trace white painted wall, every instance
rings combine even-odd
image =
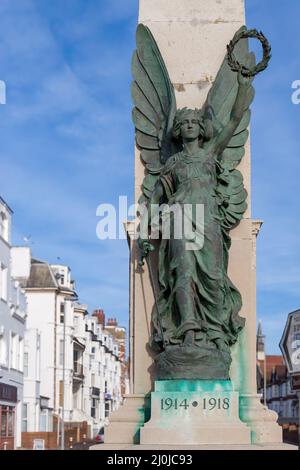
[[[27,306],[25,294],[18,281],[12,277],[12,265],[14,261],[14,253],[11,247],[11,235],[12,213],[6,203],[0,197],[0,382],[17,387],[18,393],[18,402],[16,408],[16,418],[15,427],[16,431],[15,440],[15,447],[21,447],[21,430],[22,410],[23,388],[23,359],[26,313]],[[7,404],[4,401],[0,404]]]
[[[65,348],[64,376],[64,421],[87,421],[91,427],[91,435],[96,434],[105,422],[105,382],[107,382],[107,391],[111,396],[111,410],[116,409],[121,402],[120,389],[120,365],[115,356],[118,356],[118,347],[115,343],[113,337],[107,332],[103,332],[102,326],[98,324],[96,318],[85,315],[87,307],[65,299],[72,296],[63,288],[72,289],[74,285],[71,279],[71,272],[68,267],[59,265],[51,266],[58,284],[57,289],[26,289],[28,302],[28,329],[38,331],[40,335],[40,394],[50,399],[49,403],[56,413],[60,412],[59,407],[60,383],[63,379],[63,365],[62,344]],[[84,380],[76,378],[74,372],[74,349],[79,351],[79,362],[83,367]],[[92,386],[101,391],[96,401],[96,413],[94,419],[91,415],[92,401]],[[31,394],[32,409],[38,397],[33,398],[33,389],[28,390]],[[76,339],[85,347],[83,351],[75,345]],[[54,389],[56,394],[56,403],[54,403]],[[65,314],[61,315],[61,306],[62,306]],[[54,387],[54,372],[56,376],[56,382]]]
[[[11,266],[11,273],[14,278],[28,278],[30,274],[31,256],[31,252],[29,247],[12,247],[11,250],[12,261]]]
[[[54,404],[54,336],[55,314],[55,301],[56,297],[55,290],[35,290],[27,289],[26,292],[28,304],[28,310],[27,327],[29,330],[33,329],[39,331],[40,335],[40,360],[41,364],[40,385],[40,394],[50,399],[49,405],[53,408]]]

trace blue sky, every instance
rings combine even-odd
[[[0,0],[0,79],[7,83],[7,104],[0,107],[1,156],[0,161],[1,195],[14,210],[14,244],[23,244],[23,237],[31,235],[33,255],[52,263],[61,262],[71,267],[82,302],[89,304],[90,308],[103,307],[108,316],[115,316],[126,326],[128,317],[128,251],[126,241],[99,241],[96,237],[96,207],[103,202],[116,204],[120,195],[126,195],[133,202],[133,127],[131,123],[130,72],[138,5],[138,0]],[[248,0],[247,5],[247,25],[263,30],[272,43],[273,55],[269,70],[256,79],[256,99],[252,109],[252,192],[253,216],[265,222],[258,239],[257,266],[257,317],[262,320],[267,339],[268,353],[275,353],[288,312],[300,306],[300,231],[298,194],[300,167],[300,141],[299,137],[300,107],[291,103],[291,83],[300,77],[300,58],[298,50],[298,29],[300,5],[298,0],[289,0],[288,6],[280,0]]]

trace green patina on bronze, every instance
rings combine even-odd
[[[254,97],[251,70],[255,70],[255,55],[249,52],[245,26],[236,33],[231,49],[231,60],[239,70],[231,70],[226,56],[202,109],[177,109],[174,89],[163,60],[153,36],[147,27],[139,25],[137,31],[137,49],[134,54],[132,67],[134,77],[132,92],[134,102],[133,119],[136,130],[136,143],[141,152],[141,158],[145,166],[145,176],[142,187],[144,193],[139,202],[148,206],[164,203],[184,209],[188,203],[192,209],[190,215],[193,231],[204,236],[202,245],[195,249],[187,249],[187,243],[191,242],[189,234],[178,239],[174,236],[175,218],[171,212],[171,235],[169,239],[160,239],[157,264],[148,258],[150,273],[157,274],[159,289],[152,315],[152,335],[150,341],[151,348],[155,351],[156,379],[228,379],[231,360],[230,347],[237,341],[238,335],[244,325],[244,319],[239,316],[242,305],[241,295],[228,276],[228,254],[230,247],[230,230],[238,225],[247,207],[247,193],[244,187],[242,174],[236,169],[244,155],[250,119],[250,105]],[[139,240],[142,261],[154,248],[148,239],[148,228],[151,223],[151,211],[148,215],[142,214],[140,228],[143,235]],[[204,208],[204,225],[199,226],[196,208],[201,203]]]
[[[145,395],[144,404],[143,406],[137,409],[138,415],[139,413],[140,418],[139,422],[136,425],[135,431],[133,437],[133,443],[135,444],[139,444],[140,442],[140,432],[141,428],[146,422],[150,420],[151,414],[151,394],[149,393]]]

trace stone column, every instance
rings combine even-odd
[[[226,46],[235,33],[245,22],[245,13],[244,0],[139,0],[139,22],[149,27],[159,47],[169,72],[171,80],[175,88],[178,107],[201,107],[214,80],[226,53]],[[241,395],[240,412],[241,418],[250,426],[252,433],[252,441],[260,443],[281,442],[281,428],[275,423],[276,415],[263,407],[257,394],[256,379],[256,271],[255,263],[256,237],[261,223],[251,220],[250,153],[250,144],[248,143],[245,156],[238,169],[243,173],[245,186],[248,192],[248,208],[244,219],[236,229],[231,232],[232,240],[232,247],[230,251],[229,276],[241,292],[243,299],[243,307],[240,314],[246,318],[246,325],[237,344],[233,349],[233,361],[231,371],[231,377],[234,388]],[[128,406],[131,423],[120,442],[133,442],[132,429],[136,431],[145,409],[133,416],[132,409],[141,409],[141,399],[153,389],[151,374],[152,359],[147,347],[150,331],[151,313],[154,302],[152,290],[147,268],[141,273],[137,268],[137,243],[133,240],[134,224],[127,227],[131,254],[130,265],[130,366],[131,394],[127,399],[121,413],[124,418]],[[136,203],[140,195],[144,171],[137,148],[135,154],[135,197]],[[113,416],[114,425],[108,433],[109,442],[116,442],[114,435],[117,429],[118,413]]]

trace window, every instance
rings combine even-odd
[[[96,399],[93,398],[92,400],[91,415],[94,418],[96,418]]]
[[[0,406],[0,420],[1,422],[0,437],[13,437],[14,435],[14,415],[15,409],[14,407],[6,406],[2,406],[4,405]]]
[[[93,388],[95,385],[95,374],[91,374],[91,384]]]
[[[13,436],[14,434],[14,409],[11,407],[9,407],[8,418],[8,434],[9,436]]]
[[[110,411],[110,402],[106,402],[105,405],[105,417],[109,417]]]
[[[18,343],[19,343],[17,334],[11,333],[10,350],[10,368],[15,369],[17,369],[18,363],[17,365],[18,359]]]
[[[41,432],[47,432],[47,410],[43,409],[44,410],[40,410],[39,430]]]
[[[0,365],[7,367],[7,344],[6,340],[4,336],[0,336]]]
[[[60,323],[63,324],[65,320],[65,305],[66,304],[62,303],[60,305]]]
[[[23,369],[24,377],[28,377],[28,352],[24,352],[24,356]]]
[[[79,399],[78,395],[78,392],[74,392],[73,390],[73,409],[76,409],[80,407],[80,404],[78,407],[78,400],[79,402],[78,397]]]
[[[23,352],[24,343],[23,338],[19,337],[19,342],[17,346],[18,350],[17,351],[17,369],[22,372],[23,372],[23,368],[24,364],[23,365],[24,357],[24,350]]]
[[[65,277],[63,273],[62,275],[61,273],[60,280],[61,285],[64,285],[65,281]]]
[[[4,213],[2,211],[0,214],[0,234],[4,239],[4,233],[5,219],[6,217]]]
[[[8,241],[8,220],[6,214],[3,212],[1,212],[0,215],[0,235],[4,240]]]
[[[7,278],[8,274],[7,267],[2,264],[0,264],[0,296],[2,300],[7,301]]]
[[[108,391],[107,381],[105,381],[105,393],[109,392]]]
[[[92,347],[91,350],[91,355],[92,359],[95,359],[95,347]]]
[[[79,373],[81,372],[81,368],[79,351],[74,349],[73,352],[73,361],[74,373]]]
[[[53,432],[53,418],[52,411],[50,410],[48,410],[48,419],[47,428],[48,426],[47,432]]]
[[[60,340],[59,343],[59,365],[62,366],[63,366],[64,360],[64,340]]]
[[[23,403],[22,410],[22,432],[27,432],[28,428],[28,405],[29,404]]]

